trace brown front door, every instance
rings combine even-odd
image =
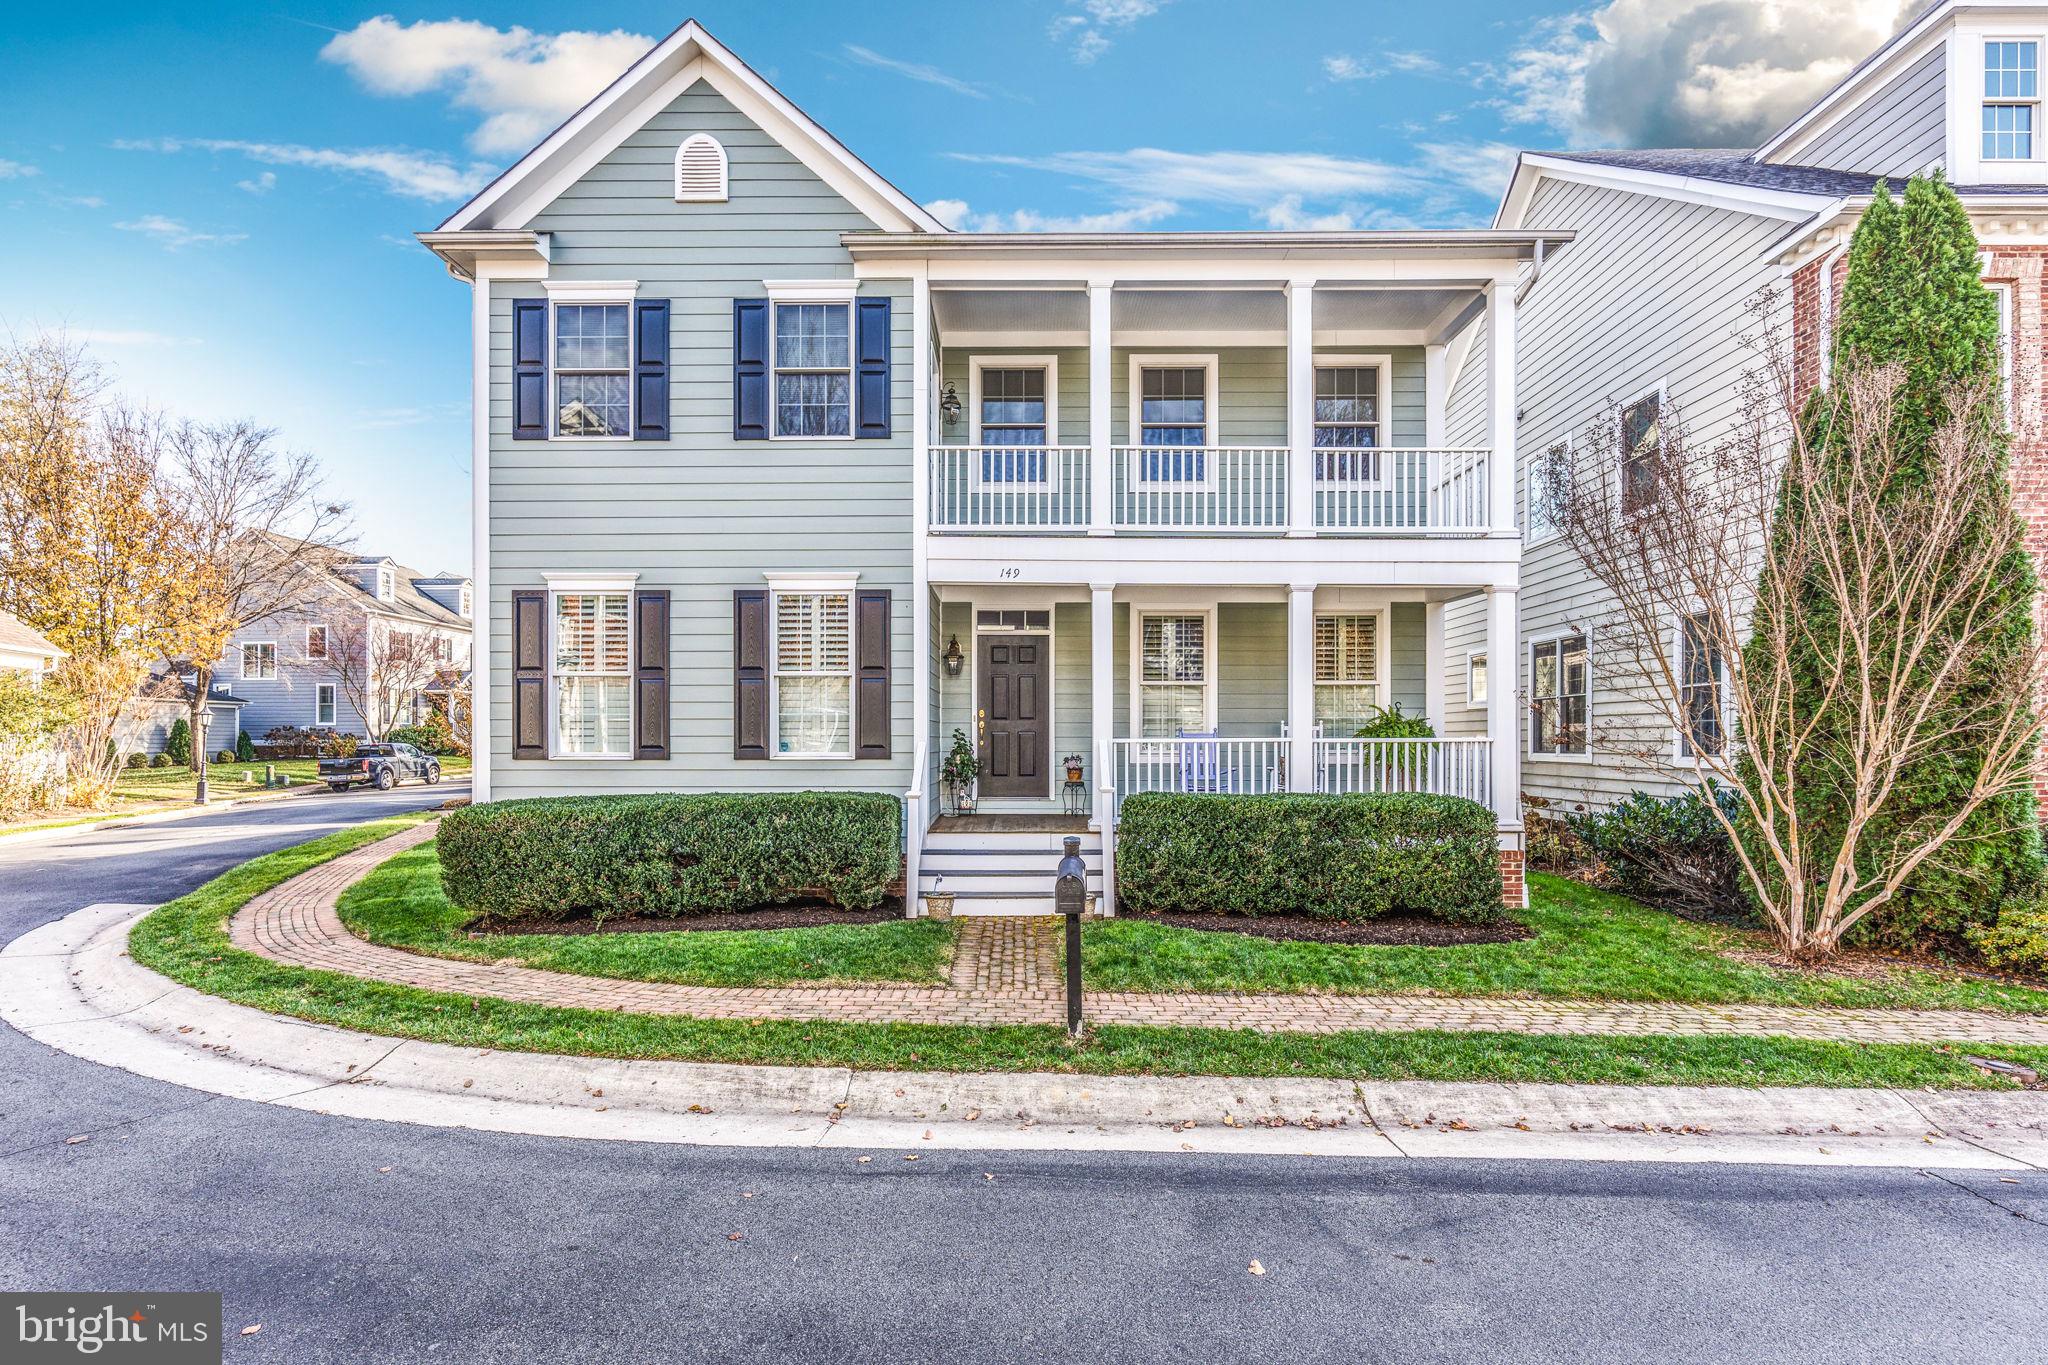
[[[977,790],[984,797],[1047,796],[1050,637],[1027,635],[992,635],[980,637],[978,649],[979,729],[981,772]]]

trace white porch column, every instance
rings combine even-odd
[[[1294,584],[1289,585],[1287,653],[1288,790],[1299,792],[1314,791],[1314,672],[1313,649],[1315,584]]]
[[[1510,586],[1497,586],[1489,590],[1487,623],[1488,733],[1492,743],[1491,785],[1494,805],[1501,826],[1520,830],[1522,817],[1519,795],[1520,754],[1522,739],[1517,588]]]
[[[1425,373],[1425,445],[1432,449],[1442,448],[1447,438],[1447,348],[1443,343],[1425,345],[1424,351]]]
[[[1437,736],[1445,734],[1447,681],[1445,650],[1445,608],[1443,603],[1432,601],[1425,604],[1425,685],[1427,689],[1425,715]]]
[[[931,608],[926,530],[929,506],[929,447],[932,410],[932,331],[928,280],[921,273],[913,282],[913,315],[912,416],[913,463],[912,704],[911,756],[918,769],[910,774],[905,803],[905,896],[913,916],[922,914],[919,883],[922,840],[930,822],[935,803],[928,787],[931,707],[932,703]]]
[[[1517,420],[1515,283],[1511,278],[1489,286],[1487,307],[1489,350],[1487,374],[1489,387],[1489,441],[1492,452],[1488,464],[1489,486],[1489,530],[1496,535],[1512,534],[1514,524],[1514,493],[1517,464]]]
[[[493,277],[480,267],[472,285],[472,622],[470,732],[472,755],[472,802],[481,805],[491,800],[492,721],[498,676],[491,635],[496,621],[492,579],[489,404],[490,297]]]
[[[1094,825],[1103,839],[1103,889],[1099,909],[1103,915],[1114,914],[1114,853],[1115,761],[1114,728],[1114,584],[1091,582],[1091,743],[1095,776]]]
[[[1287,488],[1288,536],[1314,536],[1313,497],[1313,438],[1314,418],[1313,281],[1296,280],[1287,286],[1287,429],[1288,435]]]
[[[1091,283],[1088,290],[1089,318],[1090,535],[1113,534],[1112,395],[1112,352],[1111,348],[1113,285]]]

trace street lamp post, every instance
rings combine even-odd
[[[202,706],[197,713],[197,724],[193,736],[195,767],[197,782],[195,804],[206,805],[209,797],[207,764],[210,750],[207,745],[208,710]]]

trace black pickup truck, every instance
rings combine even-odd
[[[321,758],[318,763],[318,776],[336,792],[343,792],[356,785],[370,785],[379,790],[388,790],[407,778],[418,778],[428,784],[438,783],[442,775],[439,761],[408,743],[361,744],[352,757]]]

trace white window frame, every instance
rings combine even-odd
[[[1466,686],[1465,706],[1470,709],[1485,708],[1489,702],[1491,682],[1490,658],[1487,650],[1467,651],[1465,666]],[[1483,678],[1485,685],[1475,687],[1475,677]]]
[[[1332,483],[1349,488],[1386,486],[1390,475],[1390,462],[1382,456],[1394,447],[1389,438],[1392,430],[1391,387],[1392,356],[1378,354],[1317,354],[1313,356],[1312,370],[1375,367],[1377,376],[1375,403],[1377,444],[1372,448],[1374,473],[1373,478],[1336,480],[1319,478],[1318,483]],[[1321,426],[1364,425],[1315,422],[1311,417],[1311,445],[1314,446],[1314,429]],[[1331,453],[1356,452],[1362,448],[1329,448]],[[1318,460],[1327,448],[1314,447]],[[1311,387],[1316,383],[1312,372]]]
[[[2009,430],[2015,423],[2017,414],[2014,409],[2013,371],[2013,355],[2016,295],[2014,282],[2009,280],[1985,280],[1985,286],[1994,296],[1997,306],[2000,385],[2004,408],[2003,416]],[[1985,251],[1979,254],[1980,277],[1990,271],[1994,263],[1993,252]]]
[[[1641,505],[1627,506],[1627,472],[1630,453],[1626,447],[1625,426],[1628,411],[1654,396],[1658,406],[1657,429],[1661,443],[1663,425],[1668,416],[1668,397],[1665,383],[1661,380],[1621,405],[1617,418],[1624,426],[1617,438],[1615,474],[1617,481],[1617,505],[1630,515],[1640,514],[1658,507],[1665,493],[1660,476],[1653,497]]]
[[[858,746],[858,701],[857,696],[859,644],[857,573],[828,575],[765,573],[768,588],[768,741],[770,761],[833,762],[854,760]],[[847,747],[844,753],[784,753],[779,750],[780,671],[778,612],[781,597],[842,593],[848,600],[848,639],[847,668],[849,709]],[[834,676],[826,673],[792,674],[792,676]]]
[[[1131,607],[1130,642],[1129,732],[1132,739],[1158,741],[1173,737],[1147,737],[1143,733],[1144,666],[1144,620],[1151,617],[1200,617],[1204,619],[1203,730],[1213,733],[1217,728],[1218,659],[1217,612],[1214,605],[1181,607],[1165,606],[1135,606]],[[1161,683],[1152,686],[1187,686]]]
[[[1128,359],[1127,429],[1128,457],[1127,478],[1129,488],[1148,490],[1214,491],[1217,487],[1220,416],[1218,403],[1219,385],[1219,356],[1213,353],[1154,354],[1131,354]],[[1206,376],[1205,401],[1203,480],[1196,481],[1143,479],[1142,372],[1148,368],[1203,368]],[[1159,449],[1195,449],[1190,447],[1159,447]]]
[[[1054,594],[1011,593],[995,599],[976,600],[969,603],[972,649],[966,671],[969,675],[969,715],[975,719],[975,749],[980,754],[979,718],[981,714],[980,679],[980,646],[984,637],[1010,638],[1027,637],[1044,640],[1047,651],[1047,684],[1044,753],[1047,776],[1045,798],[1051,800],[1058,796],[1055,751],[1058,734],[1058,659],[1053,644],[1059,598]],[[1046,611],[1047,625],[986,625],[979,620],[982,610],[1007,610]]]
[[[313,728],[335,728],[337,724],[338,712],[336,685],[332,683],[317,683],[315,688]],[[325,719],[321,718],[324,709]]]
[[[767,329],[768,424],[770,441],[825,442],[851,441],[857,437],[860,416],[858,386],[858,345],[856,307],[857,282],[850,279],[799,281],[763,281],[770,302]],[[778,375],[786,371],[778,365],[777,318],[781,306],[819,304],[843,306],[847,311],[848,337],[847,365],[849,414],[848,431],[843,435],[784,435],[779,428]],[[791,367],[789,373],[841,373],[840,368]]]
[[[470,618],[473,610],[473,591],[471,585],[464,585],[460,588],[459,597],[459,614],[465,618]]]
[[[970,460],[970,484],[975,487],[1044,489],[1054,481],[1056,458],[1052,451],[1060,445],[1058,421],[1058,357],[1052,354],[1032,355],[971,355],[968,364],[969,445],[978,450],[983,447],[982,406],[984,370],[1041,369],[1045,375],[1045,401],[1046,453],[1041,463],[1042,478],[1038,480],[985,481],[982,476],[983,462],[980,458]]]
[[[1373,706],[1384,711],[1391,706],[1391,682],[1389,674],[1391,657],[1390,626],[1390,613],[1383,609],[1326,609],[1313,612],[1311,626],[1311,720],[1320,734],[1321,718],[1314,715],[1314,693],[1317,688],[1328,686],[1351,686],[1369,688],[1373,695]],[[1348,680],[1325,680],[1315,676],[1314,637],[1317,622],[1323,619],[1351,618],[1352,616],[1374,619],[1374,679],[1369,682],[1359,682]],[[1352,736],[1327,736],[1331,738],[1348,738]]]
[[[1818,380],[1820,385],[1825,386],[1831,382],[1834,332],[1835,328],[1835,284],[1837,272],[1846,260],[1847,248],[1843,246],[1827,256],[1822,263],[1819,274],[1819,293],[1817,306]]]
[[[1977,68],[1977,118],[1971,134],[1977,159],[1982,166],[2039,165],[2044,159],[2042,120],[2043,104],[2041,91],[2044,74],[2041,63],[2044,52],[2048,52],[2048,41],[2039,33],[2017,34],[1985,33],[1977,36],[1979,61]],[[1988,46],[2001,43],[2028,44],[2035,48],[2036,92],[2034,96],[1993,97],[1983,93],[1984,79],[1990,72]],[[1992,107],[2030,107],[2031,113],[2028,155],[2023,157],[1999,157],[1986,154],[1984,148],[1983,114]]]
[[[632,760],[634,748],[630,704],[634,672],[637,665],[636,641],[632,618],[632,602],[639,574],[598,574],[550,573],[541,575],[547,587],[546,610],[546,678],[547,742],[549,760],[607,762]],[[559,710],[557,661],[557,599],[563,595],[622,594],[627,597],[627,623],[628,657],[625,671],[629,700],[628,742],[624,753],[562,753],[558,733]]]
[[[1713,760],[1725,758],[1731,747],[1731,705],[1728,660],[1724,655],[1719,658],[1714,684],[1717,692],[1717,717],[1722,745],[1717,753],[1696,755],[1689,751],[1689,737],[1683,724],[1674,725],[1671,751],[1674,761],[1690,764],[1698,758]],[[1687,620],[1706,616],[1704,611],[1673,613],[1671,619],[1670,647],[1680,692],[1679,716],[1684,717],[1683,695],[1685,688],[1685,624]],[[1589,648],[1588,664],[1590,689],[1591,656]]]
[[[638,281],[549,281],[542,281],[548,296],[547,377],[548,405],[547,422],[548,440],[576,443],[631,443],[631,405],[637,341],[633,306],[640,286]],[[628,382],[628,430],[622,435],[565,435],[560,432],[557,359],[560,334],[558,311],[563,306],[625,306],[627,313],[627,358],[623,372]],[[574,373],[615,373],[609,370],[597,371],[578,370]]]
[[[1520,743],[1525,757],[1538,762],[1586,762],[1593,756],[1592,736],[1595,715],[1596,683],[1594,660],[1594,637],[1591,629],[1561,629],[1526,638],[1523,649],[1523,659],[1528,668],[1529,687]],[[1542,752],[1536,749],[1533,720],[1539,701],[1534,689],[1534,655],[1538,648],[1575,638],[1584,639],[1586,655],[1586,703],[1585,744],[1583,750],[1567,752]],[[1492,682],[1489,669],[1489,687]]]
[[[240,661],[241,666],[240,679],[255,681],[276,681],[279,675],[279,666],[275,642],[269,640],[243,641],[239,647],[241,652]],[[251,649],[269,651],[269,667],[267,672],[262,671],[260,664],[257,672],[251,672],[249,666]]]
[[[305,628],[305,657],[311,661],[327,661],[330,657],[330,632],[326,623],[308,623]],[[317,653],[314,645],[316,634],[319,642]]]
[[[1534,548],[1556,539],[1560,532],[1553,515],[1547,518],[1540,530],[1537,524],[1536,511],[1537,467],[1541,462],[1560,458],[1575,470],[1576,442],[1570,434],[1536,454],[1523,472],[1523,531],[1525,548]]]

